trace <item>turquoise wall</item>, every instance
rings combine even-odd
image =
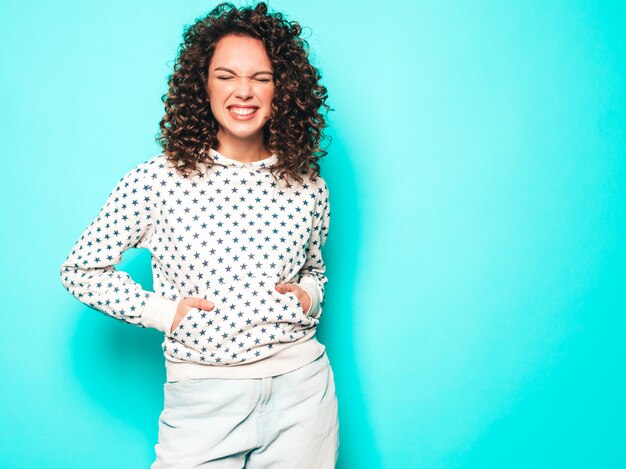
[[[457,2],[284,1],[269,4],[302,23],[330,95],[332,144],[321,168],[331,190],[332,219],[325,254],[328,265],[327,303],[318,334],[333,364],[340,407],[340,468],[626,468],[626,332],[626,43],[623,39],[626,10],[623,2],[541,1]],[[2,278],[3,317],[0,464],[3,468],[140,468],[152,463],[165,376],[160,333],[119,322],[82,305],[62,288],[58,269],[76,240],[94,217],[123,173],[160,151],[153,139],[164,109],[161,101],[185,24],[210,11],[216,1],[113,1],[105,2],[0,2],[3,71],[0,80],[3,181]],[[151,281],[149,252],[131,249],[120,266],[148,288]]]

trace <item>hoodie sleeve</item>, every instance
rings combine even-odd
[[[124,175],[112,191],[100,212],[82,234],[61,266],[60,272],[62,283],[67,290],[81,302],[116,319],[145,328],[153,328],[168,333],[174,318],[178,302],[161,297],[154,292],[146,291],[125,272],[115,269],[114,265],[121,261],[123,252],[132,247],[145,247],[152,233],[153,225],[153,197],[151,183],[148,179],[149,170],[146,162]]]
[[[299,284],[307,293],[311,299],[311,304],[309,309],[306,314],[311,317],[318,318],[321,316],[325,297],[325,285],[328,279],[325,274],[326,268],[322,255],[322,248],[325,244],[328,235],[330,220],[330,214],[329,191],[326,182],[320,177],[322,182],[318,190],[314,209],[312,233],[306,252],[306,260],[300,271],[300,277]]]

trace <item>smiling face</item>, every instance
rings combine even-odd
[[[219,125],[218,138],[220,145],[263,146],[263,127],[271,117],[271,105],[275,89],[272,64],[261,41],[254,38],[228,35],[218,41],[209,68],[207,83],[207,89],[212,113]]]

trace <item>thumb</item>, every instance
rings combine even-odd
[[[195,308],[206,310],[210,310],[214,308],[214,303],[210,301],[203,298],[194,297],[191,297],[187,298],[187,303],[190,307]]]
[[[283,284],[278,284],[276,285],[276,289],[281,293],[285,293],[289,291],[294,291],[295,289],[296,288],[292,285],[294,284],[286,283],[281,283]]]

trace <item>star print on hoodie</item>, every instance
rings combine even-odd
[[[201,165],[202,175],[180,176],[163,154],[143,162],[125,174],[112,191],[99,214],[84,231],[61,266],[61,279],[65,288],[81,302],[116,319],[145,328],[154,328],[164,332],[163,352],[168,362],[203,365],[223,368],[251,364],[281,353],[287,357],[286,349],[313,339],[322,311],[327,280],[321,250],[328,235],[330,215],[328,186],[320,175],[314,181],[309,173],[302,172],[304,183],[279,181],[268,170],[277,160],[276,154],[255,162],[244,163],[227,157],[211,148],[210,153],[216,165]],[[133,247],[146,248],[151,252],[154,292],[145,290],[126,273],[115,268],[125,250]],[[179,301],[189,296],[207,298],[216,306],[209,311],[192,308],[174,331],[170,332]],[[280,293],[274,289],[277,283],[297,283],[311,299],[309,311],[304,311],[294,292]],[[318,343],[316,347],[309,345],[310,360],[325,347]]]

